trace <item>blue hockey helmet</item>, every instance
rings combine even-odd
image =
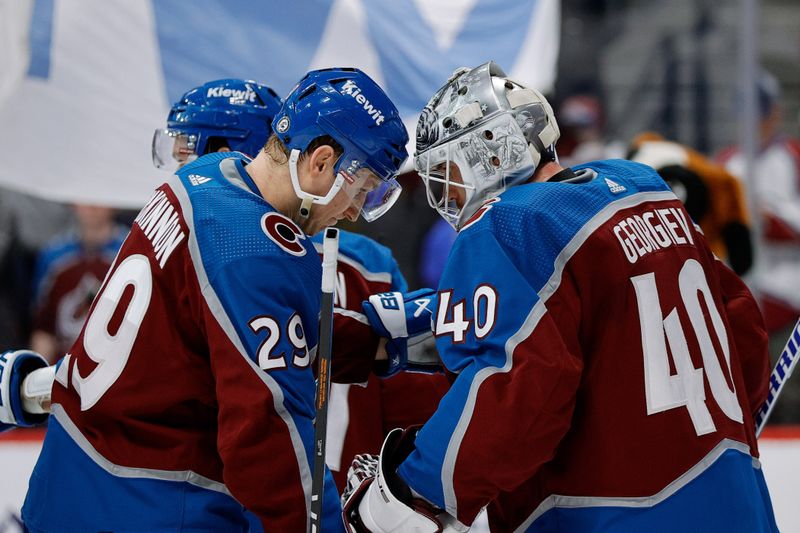
[[[370,222],[385,213],[397,199],[401,189],[395,177],[408,156],[406,148],[408,134],[395,106],[384,92],[369,76],[356,68],[330,68],[310,72],[299,82],[285,99],[280,110],[273,119],[273,131],[290,152],[289,167],[295,193],[302,200],[300,214],[307,218],[312,203],[326,205],[344,185],[345,192],[351,189],[354,182],[362,182],[366,176],[374,183],[374,189],[367,193],[360,213]],[[328,193],[322,197],[302,191],[297,174],[297,161],[313,140],[322,136],[329,136],[341,146],[343,151],[335,166],[336,180]]]
[[[155,131],[152,147],[153,161],[156,167],[172,170],[216,148],[208,142],[213,139],[223,140],[231,150],[239,151],[254,157],[264,145],[271,131],[271,121],[282,105],[280,99],[273,89],[253,81],[236,79],[222,79],[206,83],[185,93],[172,107],[167,118],[167,127]]]

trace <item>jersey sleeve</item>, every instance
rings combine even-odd
[[[715,260],[723,294],[725,308],[732,332],[737,332],[732,337],[739,355],[750,412],[756,413],[767,397],[769,386],[770,365],[769,352],[769,338],[763,318],[756,301],[743,281],[729,268],[720,261]]]
[[[470,524],[480,509],[502,491],[510,491],[532,475],[549,458],[569,426],[582,369],[577,346],[568,346],[563,338],[578,338],[563,332],[577,328],[576,310],[568,305],[549,301],[546,306],[490,231],[475,227],[462,232],[457,239],[440,284],[435,333],[440,357],[449,371],[457,373],[457,377],[432,417],[418,434],[415,450],[399,468],[398,473],[415,491],[466,524]]]
[[[355,383],[362,384],[366,383],[372,370],[375,356],[380,338],[371,329],[366,318],[362,313],[344,308],[337,308],[334,315],[333,334],[332,369],[331,378],[334,383],[350,384]]]
[[[316,345],[319,298],[303,287],[318,286],[320,282],[287,257],[249,257],[226,265],[216,273],[205,293],[213,292],[219,297],[220,309],[214,309],[210,304],[208,320],[219,324],[224,334],[216,336],[209,327],[210,356],[218,404],[218,448],[222,460],[225,484],[242,504],[260,518],[267,530],[300,531],[305,530],[310,498],[314,405],[314,380],[310,368],[310,348]],[[327,503],[338,502],[335,486],[328,482],[326,492]]]

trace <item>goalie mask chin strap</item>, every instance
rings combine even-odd
[[[320,196],[309,193],[303,190],[300,185],[297,164],[301,155],[299,150],[293,149],[290,154],[288,163],[291,180],[294,191],[296,195],[301,201],[299,213],[301,218],[306,219],[310,216],[311,208],[314,203],[321,205],[326,205],[330,203],[342,187],[344,181],[344,177],[342,173],[337,173],[336,177],[328,192],[325,196]]]

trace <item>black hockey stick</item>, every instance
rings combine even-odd
[[[800,318],[792,331],[782,352],[770,376],[770,386],[767,399],[756,414],[755,427],[756,425],[756,436],[759,436],[765,425],[767,420],[773,409],[777,399],[786,382],[791,375],[796,365],[800,355]]]
[[[330,391],[330,373],[332,346],[333,318],[333,304],[336,278],[338,251],[339,230],[335,228],[325,228],[323,244],[321,302],[318,347],[317,353],[318,363],[318,371],[315,404],[316,410],[314,444],[314,468],[313,472],[309,529],[309,533],[317,533],[321,531],[321,524],[325,474],[325,458],[328,400]]]

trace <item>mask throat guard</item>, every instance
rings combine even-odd
[[[290,154],[288,163],[292,186],[296,195],[301,201],[299,213],[302,218],[307,219],[310,215],[311,209],[313,204],[328,205],[341,189],[344,182],[344,175],[338,171],[336,177],[330,189],[324,196],[315,195],[307,192],[301,188],[297,169],[297,164],[301,154],[299,150],[293,149]]]

